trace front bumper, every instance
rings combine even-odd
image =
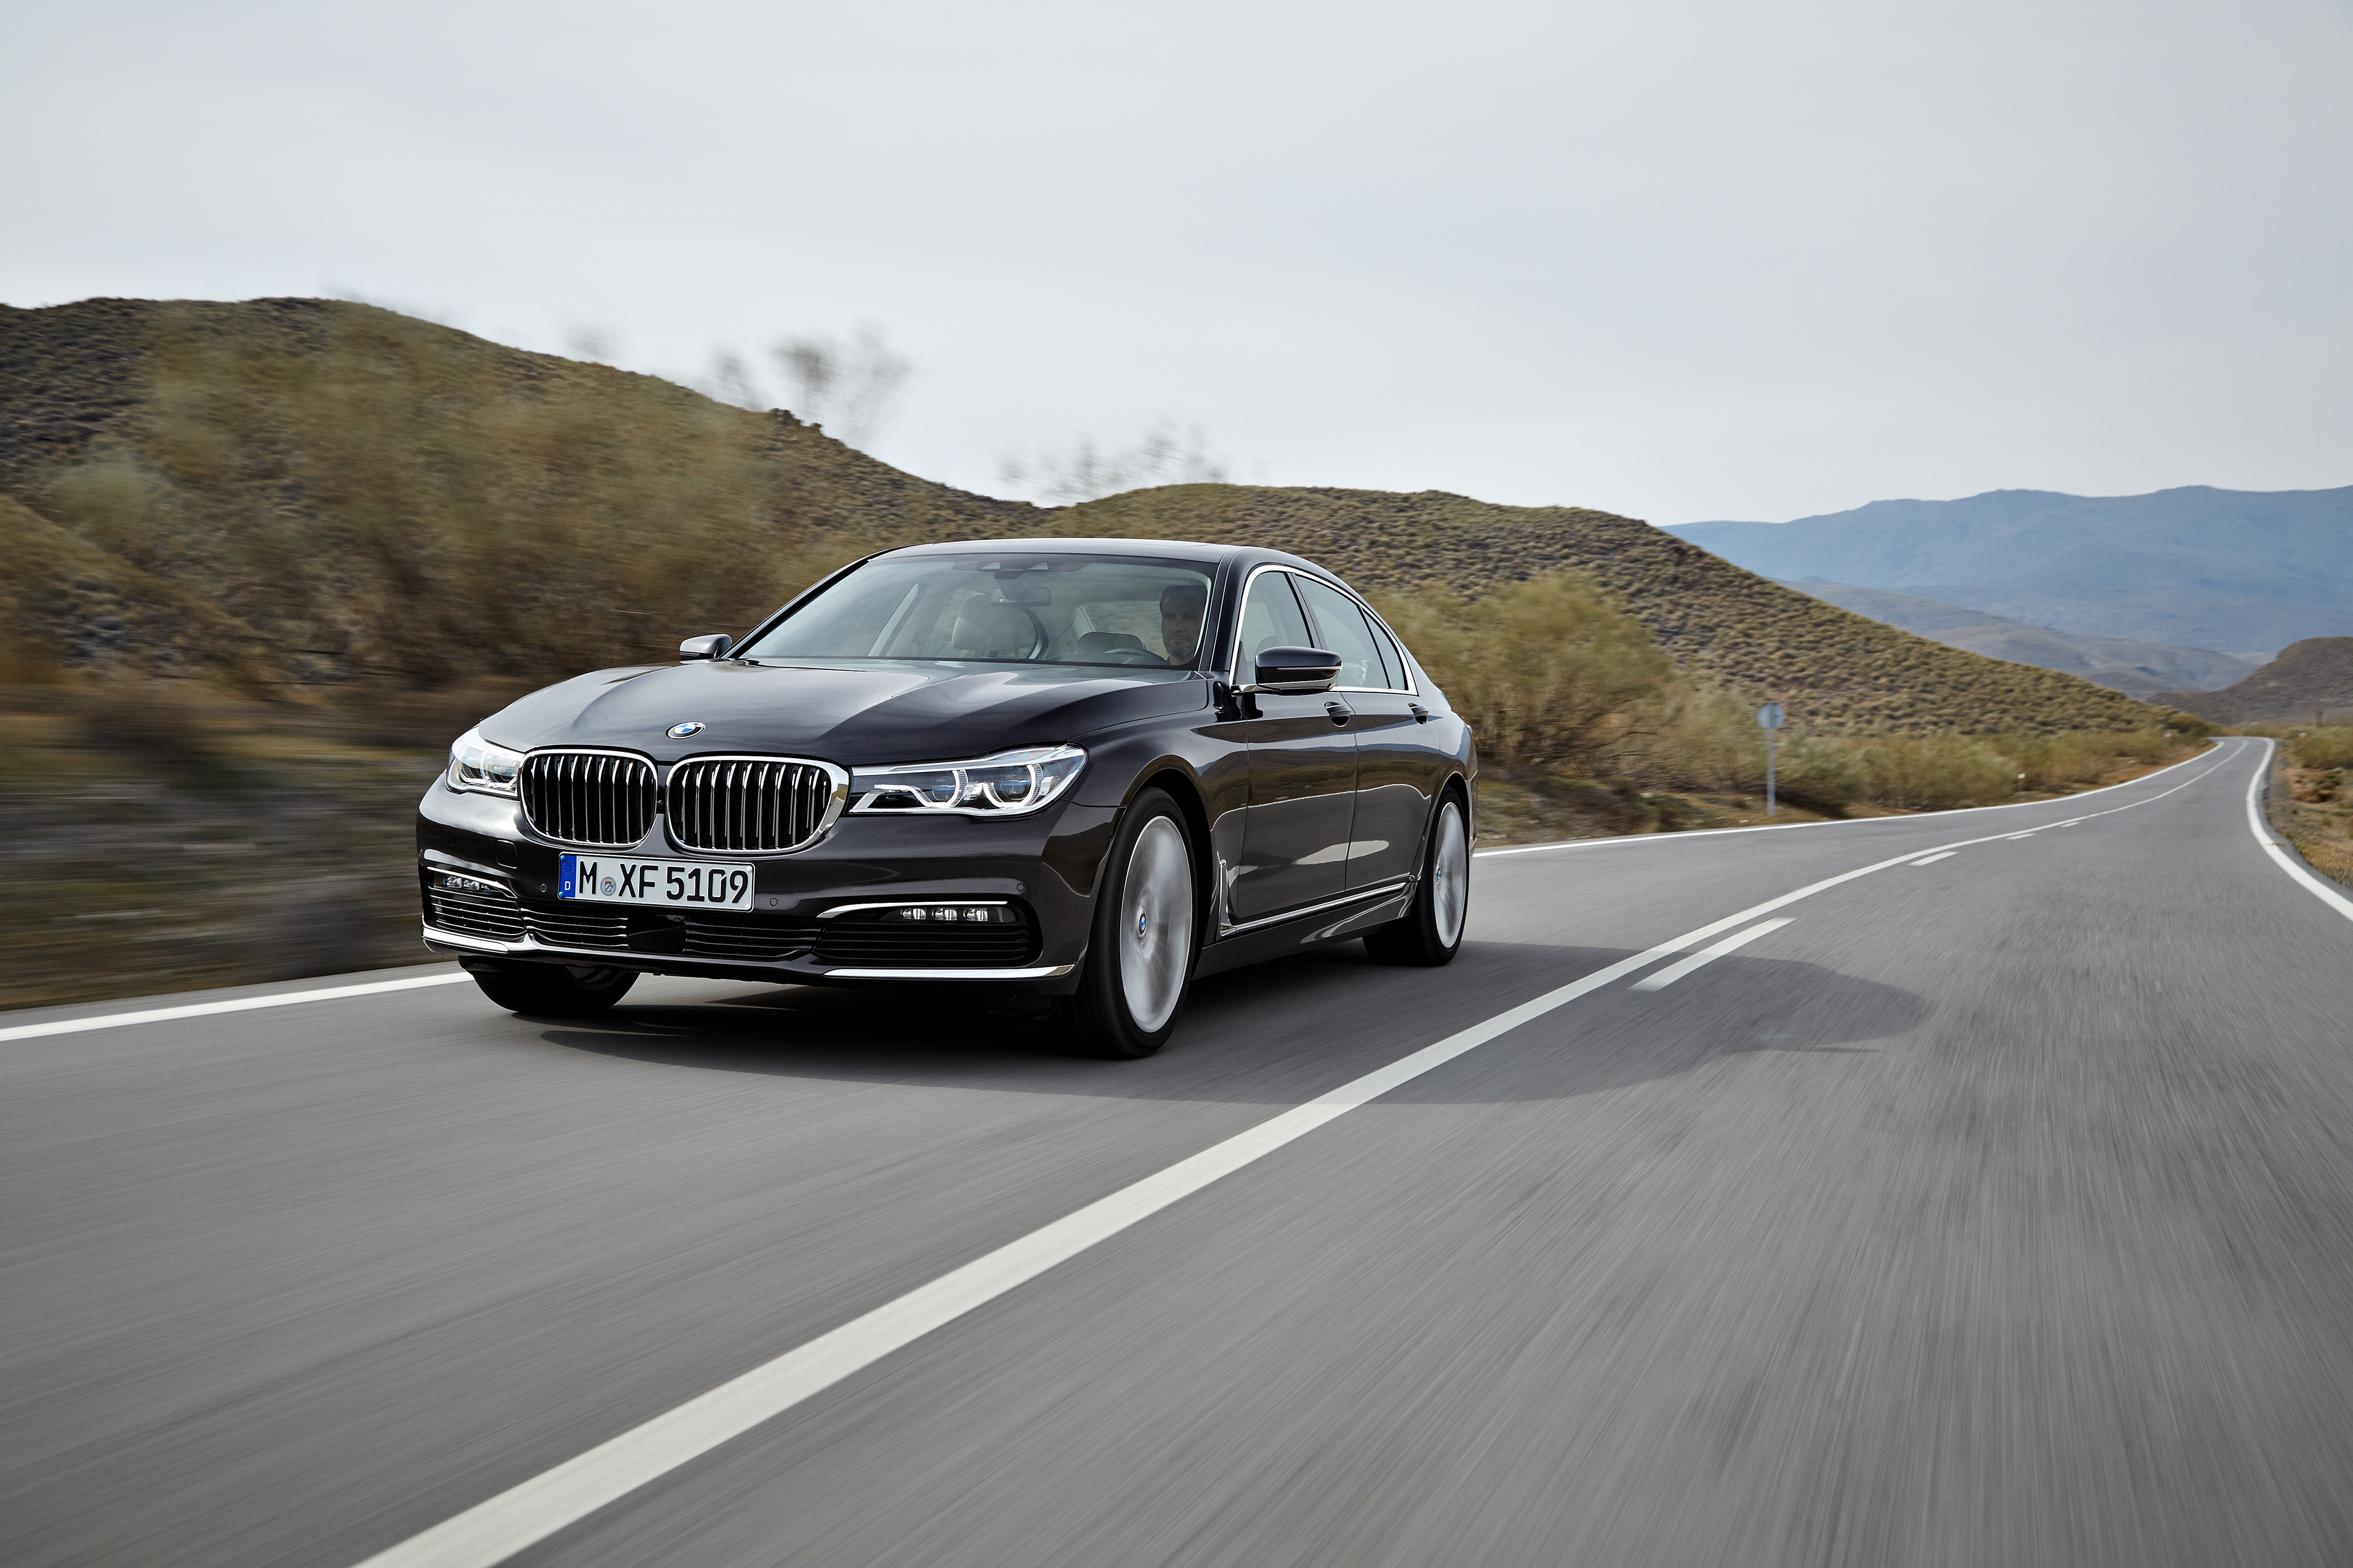
[[[1075,990],[1091,926],[1094,875],[1112,841],[1117,809],[1060,802],[1030,816],[1015,818],[844,816],[813,846],[785,856],[700,855],[669,846],[659,822],[638,847],[607,853],[691,862],[720,860],[757,866],[751,912],[687,916],[628,905],[557,900],[558,846],[532,835],[512,800],[451,791],[437,781],[419,803],[417,835],[425,945],[453,957],[628,968],[651,973],[784,983],[886,987],[902,983],[975,983],[1042,995]],[[886,932],[876,924],[894,904],[986,904],[1005,925],[963,931]]]

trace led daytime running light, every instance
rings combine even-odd
[[[1028,814],[1042,807],[1063,793],[1083,766],[1085,754],[1079,747],[1062,746],[1019,749],[966,762],[891,766],[854,770],[850,785],[854,813],[904,815],[940,814],[998,816]]]

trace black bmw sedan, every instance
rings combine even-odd
[[[614,1004],[642,973],[847,985],[955,985],[1030,994],[1082,1047],[1119,1058],[1150,1055],[1171,1035],[1194,977],[1355,938],[1388,963],[1442,965],[1460,947],[1467,911],[1474,752],[1471,732],[1379,616],[1329,572],[1279,552],[1147,540],[949,542],[884,552],[836,572],[746,635],[688,639],[679,665],[600,669],[525,696],[461,737],[418,811],[425,943],[459,958],[494,1003],[524,1013],[576,1016]]]

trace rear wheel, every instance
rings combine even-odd
[[[1380,963],[1436,967],[1450,963],[1459,951],[1468,914],[1470,858],[1467,830],[1460,801],[1451,794],[1441,800],[1431,827],[1419,886],[1406,916],[1366,935],[1366,951]]]
[[[496,1005],[519,1014],[574,1017],[595,1016],[611,1007],[631,988],[638,975],[636,971],[616,968],[533,963],[475,966],[469,963],[469,971],[484,994]]]
[[[1138,795],[1107,860],[1097,897],[1089,954],[1078,991],[1057,1005],[1079,1047],[1092,1055],[1124,1058],[1143,1058],[1157,1051],[1173,1032],[1188,988],[1198,947],[1198,898],[1189,834],[1173,800],[1155,788]]]

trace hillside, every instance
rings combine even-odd
[[[2062,670],[2145,700],[2165,690],[2209,690],[2244,678],[2259,667],[2259,662],[2199,648],[2063,632],[1933,600],[1845,584],[1802,580],[1784,584],[1871,618],[1986,657]]]
[[[1676,526],[1672,531],[1750,569],[1784,581],[1810,577],[1924,597],[2080,635],[2127,638],[2263,657],[2301,637],[2353,634],[2353,487],[2312,491],[2250,492],[2187,487],[2136,497],[2080,497],[2053,492],[2006,490],[1948,501],[1883,500],[1847,511],[1780,523],[1717,521]]]
[[[2165,693],[2165,702],[2225,725],[2323,723],[2343,725],[2353,721],[2353,636],[2309,638],[2284,648],[2277,658],[2236,684],[2218,690]]]
[[[1455,495],[1212,485],[1169,487],[1050,510],[917,479],[852,450],[781,411],[748,414],[657,379],[515,350],[366,305],[280,299],[237,304],[100,300],[36,310],[0,308],[0,495],[13,504],[5,577],[16,665],[157,674],[215,673],[253,691],[443,685],[470,678],[537,680],[596,665],[665,657],[683,632],[741,627],[831,563],[877,547],[927,539],[1038,534],[1253,539],[1318,558],[1366,587],[1477,586],[1567,566],[1591,574],[1685,669],[1780,700],[1821,729],[1993,731],[2143,729],[2165,715],[2073,677],[1952,650],[1779,586],[1642,522],[1584,509],[1495,507]]]

